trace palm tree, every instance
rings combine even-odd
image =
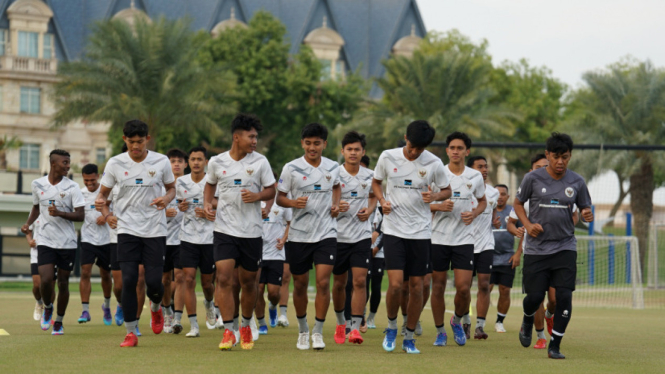
[[[6,150],[18,148],[21,146],[21,142],[18,137],[14,136],[15,137],[10,138],[5,134],[0,140],[0,170],[6,170]]]
[[[575,94],[573,102],[576,112],[570,124],[576,134],[590,141],[596,141],[606,144],[648,145],[665,143],[665,71],[654,68],[650,62],[625,61],[611,66],[606,70],[584,73],[583,78],[588,86]],[[627,176],[630,184],[631,209],[634,216],[634,227],[639,243],[641,265],[643,270],[648,246],[649,226],[653,211],[653,192],[663,181],[656,181],[654,170],[665,166],[665,161],[662,152],[632,151],[623,153],[608,160],[619,176]]]
[[[221,132],[214,120],[235,111],[233,100],[235,80],[231,74],[216,68],[205,69],[198,64],[196,57],[208,37],[191,31],[187,22],[161,19],[151,23],[137,17],[133,26],[121,20],[104,21],[95,24],[85,54],[81,60],[64,64],[59,67],[60,81],[54,85],[53,96],[57,112],[54,117],[54,126],[59,127],[79,119],[92,122],[110,122],[109,139],[119,148],[119,134],[126,120],[137,118],[147,123],[152,138],[148,148],[163,150],[172,146],[200,145],[202,138],[220,136]]]

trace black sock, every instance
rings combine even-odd
[[[505,319],[505,315],[497,314],[497,318],[496,322],[499,323],[503,323],[504,319]]]
[[[551,338],[548,350],[550,350],[554,348],[557,350],[559,350],[561,341],[563,337],[555,334],[553,334]]]
[[[535,319],[533,314],[530,316],[524,315],[523,320],[524,323],[533,324]]]

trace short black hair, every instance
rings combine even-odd
[[[253,128],[258,132],[262,131],[263,127],[259,118],[252,114],[248,114],[240,113],[232,120],[231,129],[232,134],[238,131],[249,131]]]
[[[134,119],[135,120],[130,120],[126,122],[124,126],[123,131],[124,136],[130,138],[136,136],[143,137],[147,137],[148,133],[148,128],[147,124],[140,120]]]
[[[539,153],[535,155],[531,158],[531,167],[533,170],[533,165],[539,161],[546,158],[545,154],[541,153]]]
[[[202,152],[204,156],[205,159],[208,159],[207,150],[205,147],[201,146],[198,146],[191,148],[188,153],[188,156],[191,156],[192,153],[197,152]]]
[[[472,168],[475,162],[479,160],[483,160],[487,163],[487,159],[483,156],[481,155],[477,155],[472,157],[467,160],[467,165],[465,166]]]
[[[166,155],[168,159],[177,158],[182,158],[186,163],[188,159],[188,155],[183,151],[177,148],[174,148],[169,150],[166,154]]]
[[[498,184],[493,187],[497,188],[502,187],[506,189],[507,192],[509,192],[509,187],[507,185],[503,184]]]
[[[413,147],[420,148],[424,148],[430,145],[435,137],[436,131],[427,121],[423,120],[417,120],[410,123],[407,128],[406,133],[406,137]]]
[[[95,164],[86,164],[82,169],[82,174],[98,174],[98,166]]]
[[[370,167],[370,163],[371,161],[369,156],[365,155],[361,158],[361,161],[359,161],[363,164],[368,168]]]
[[[124,153],[128,151],[128,147],[126,143],[124,141],[121,148],[121,153]]]
[[[360,143],[362,148],[365,149],[366,145],[366,141],[365,136],[364,134],[361,134],[356,131],[351,131],[347,133],[343,136],[342,143],[343,149],[346,145],[351,144],[358,142]]]
[[[466,147],[466,149],[471,149],[472,145],[472,141],[471,139],[466,133],[457,131],[452,133],[446,138],[446,147],[448,147],[452,141],[458,139],[463,141]]]
[[[55,149],[51,151],[49,155],[49,161],[52,162],[52,156],[55,155],[63,156],[72,158],[71,157],[70,155],[67,151],[60,149]]]
[[[564,133],[553,132],[546,142],[546,150],[550,153],[558,154],[562,154],[568,151],[572,152],[573,148],[573,142],[572,138],[568,135]]]
[[[310,123],[303,128],[301,132],[301,139],[316,137],[318,137],[327,142],[328,130],[324,125],[317,123]]]

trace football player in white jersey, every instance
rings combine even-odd
[[[465,133],[455,132],[446,137],[446,152],[450,162],[444,169],[453,192],[450,199],[431,204],[431,209],[434,213],[432,233],[432,255],[433,277],[431,304],[437,335],[434,346],[443,346],[447,345],[447,336],[444,329],[445,304],[444,297],[448,269],[454,270],[456,293],[454,301],[455,312],[450,321],[456,344],[463,345],[467,342],[461,319],[469,310],[471,298],[470,289],[473,277],[474,261],[474,230],[473,221],[486,208],[485,187],[481,172],[465,166],[465,158],[470,154],[471,140]]]
[[[405,137],[406,143],[405,147],[383,151],[376,165],[372,188],[384,212],[383,225],[385,262],[389,280],[389,287],[386,298],[388,325],[383,344],[384,349],[389,352],[394,350],[397,331],[397,315],[400,304],[401,288],[405,278],[408,277],[409,286],[408,319],[402,348],[405,352],[414,354],[421,353],[415,346],[414,333],[422,310],[423,290],[423,278],[427,274],[430,263],[432,224],[431,202],[448,199],[451,192],[441,159],[424,149],[432,142],[436,132],[426,121],[418,120],[408,125]],[[385,198],[382,188],[383,181],[387,182]],[[437,190],[432,192],[432,185]]]
[[[499,194],[498,190],[487,183],[488,173],[488,165],[484,156],[475,156],[468,159],[467,166],[472,168],[480,172],[483,178],[485,185],[485,196],[487,203],[484,211],[480,213],[473,223],[475,240],[474,247],[474,274],[477,274],[478,284],[476,312],[477,310],[477,322],[474,334],[474,339],[487,339],[488,335],[484,331],[487,313],[489,309],[490,299],[490,280],[494,256],[494,247],[495,245],[492,227],[498,228],[502,225],[496,211]]]
[[[41,281],[40,289],[42,297],[46,304],[41,319],[41,329],[47,331],[50,327],[53,314],[53,305],[51,301],[54,293],[54,284],[53,280],[56,266],[58,271],[58,293],[57,314],[53,327],[52,335],[63,335],[64,331],[62,323],[69,299],[69,276],[73,268],[76,256],[77,238],[74,222],[82,222],[85,216],[84,207],[85,203],[79,185],[66,177],[70,167],[70,154],[63,150],[55,149],[49,154],[50,168],[48,175],[37,179],[32,182],[33,206],[27,221],[21,229],[24,234],[28,234],[30,226],[40,217],[40,231],[37,239],[38,259],[38,268]]]
[[[179,323],[182,315],[182,309],[173,308],[173,299],[174,294],[179,293],[176,297],[183,298],[180,294],[184,291],[177,288],[177,284],[182,284],[183,275],[182,269],[179,265],[179,259],[181,243],[180,238],[181,229],[183,218],[183,213],[178,208],[178,202],[175,198],[169,204],[165,210],[167,221],[167,229],[166,248],[162,280],[164,287],[164,293],[161,305],[164,313],[164,332],[179,334],[182,330],[182,325]],[[167,151],[166,155],[171,165],[171,169],[177,182],[178,179],[183,176],[187,163],[187,154],[179,149],[175,148]],[[175,285],[171,280],[175,278]]]
[[[268,329],[265,320],[265,304],[264,294],[267,286],[268,299],[270,303],[269,308],[269,313],[270,327],[277,327],[277,306],[280,303],[282,282],[285,261],[284,246],[288,237],[289,224],[292,219],[292,209],[288,208],[282,208],[274,203],[269,209],[268,216],[263,219],[263,256],[259,279],[259,291],[255,313],[259,326],[259,334],[264,335],[268,333]],[[266,209],[266,203],[262,201],[262,208]]]
[[[78,323],[85,323],[91,320],[89,305],[91,290],[90,279],[94,263],[99,267],[101,282],[104,298],[104,302],[101,307],[103,312],[103,324],[112,325],[112,317],[110,309],[110,300],[112,288],[112,282],[110,260],[110,239],[109,228],[103,215],[96,210],[94,202],[99,192],[100,186],[98,168],[96,164],[87,164],[82,169],[82,175],[85,186],[81,190],[85,203],[85,220],[81,228],[81,259],[80,293],[83,311]]]
[[[371,245],[372,225],[369,219],[376,208],[376,200],[371,189],[373,174],[371,170],[361,166],[360,161],[365,152],[366,141],[365,136],[355,131],[350,131],[342,138],[342,152],[345,161],[339,172],[342,194],[340,205],[346,211],[337,215],[337,258],[333,271],[334,279],[332,297],[337,323],[334,339],[337,344],[343,344],[346,340],[346,326],[344,313],[346,298],[346,287],[349,270],[352,270],[353,288],[351,302],[351,330],[349,336],[349,342],[356,344],[362,344],[363,340],[359,331],[366,302],[366,290],[367,274],[371,257]]]
[[[256,303],[257,288],[256,275],[261,263],[262,251],[262,219],[260,202],[272,199],[275,194],[275,182],[269,162],[265,157],[255,151],[259,133],[263,128],[259,119],[252,115],[238,114],[232,122],[231,129],[233,142],[230,150],[214,157],[208,162],[208,171],[204,194],[204,209],[207,215],[213,215],[213,200],[216,190],[219,190],[214,232],[214,257],[216,269],[216,299],[220,309],[225,329],[223,338],[219,345],[220,350],[230,350],[237,341],[233,331],[234,292],[233,287],[234,268],[238,268],[241,290],[240,301],[242,318],[240,331],[241,349],[252,349],[254,345],[250,324]]]
[[[310,337],[306,314],[308,301],[307,290],[309,283],[309,272],[314,263],[316,276],[316,296],[315,303],[316,317],[312,335],[312,345],[315,350],[321,350],[325,348],[322,334],[323,326],[330,302],[330,276],[332,272],[337,252],[337,223],[336,218],[343,208],[340,206],[341,190],[339,179],[339,163],[321,156],[327,145],[328,129],[319,123],[310,123],[304,127],[301,133],[301,145],[305,152],[304,156],[290,162],[284,166],[278,185],[277,205],[294,209],[286,249],[286,259],[289,263],[294,283],[293,299],[299,326],[298,350],[306,350],[310,348]]]
[[[183,274],[182,280],[176,286],[176,298],[175,302],[176,310],[182,311],[183,301],[186,307],[191,329],[185,336],[189,337],[196,337],[200,336],[197,320],[196,297],[195,292],[197,267],[201,271],[201,284],[203,291],[207,325],[209,329],[213,329],[216,321],[214,306],[214,287],[212,281],[214,271],[213,246],[214,217],[207,218],[203,209],[203,194],[207,180],[205,170],[207,163],[206,149],[199,146],[191,149],[188,154],[188,162],[191,173],[177,179],[176,186],[176,198],[179,203],[179,210],[184,213],[181,225],[180,238],[181,242],[180,247],[179,266]],[[182,301],[178,294],[181,290],[185,294]],[[176,323],[180,324],[180,319]]]
[[[128,152],[115,156],[108,161],[102,178],[100,192],[95,202],[96,208],[102,211],[106,218],[108,211],[107,200],[115,185],[120,185],[118,195],[113,201],[114,213],[118,220],[118,235],[117,258],[121,268],[123,280],[122,300],[127,334],[120,347],[134,347],[138,345],[138,339],[135,333],[137,324],[137,287],[140,262],[144,266],[147,295],[151,302],[151,328],[156,335],[162,332],[164,320],[160,305],[164,291],[162,280],[167,231],[166,217],[163,211],[175,196],[175,179],[167,157],[156,152],[148,151],[147,147],[150,137],[147,124],[139,120],[129,120],[123,128],[123,139],[128,146]],[[162,196],[162,187],[166,188],[166,193]]]

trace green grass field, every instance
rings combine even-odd
[[[337,345],[333,342],[334,318],[331,306],[324,332],[327,348],[321,352],[309,351],[303,352],[296,350],[297,330],[293,307],[288,308],[291,327],[270,329],[268,336],[261,336],[253,351],[244,351],[238,347],[229,352],[220,352],[217,347],[222,335],[220,330],[205,330],[204,315],[199,315],[199,323],[203,328],[200,338],[188,339],[183,335],[154,334],[150,331],[147,308],[139,326],[144,335],[139,340],[139,347],[134,349],[118,348],[125,334],[124,327],[102,325],[100,306],[102,301],[98,285],[94,287],[91,303],[92,321],[84,325],[77,324],[76,320],[81,311],[77,287],[72,285],[72,295],[65,321],[65,336],[54,336],[42,331],[32,317],[34,301],[25,284],[0,284],[0,328],[8,332],[10,336],[0,336],[0,373],[45,371],[56,373],[63,372],[139,372],[184,373],[199,372],[292,373],[327,372],[362,373],[457,372],[461,373],[500,372],[534,373],[538,371],[571,373],[662,372],[665,365],[663,350],[665,319],[659,310],[575,308],[561,351],[569,358],[560,362],[548,359],[545,351],[521,347],[517,338],[521,307],[515,304],[506,320],[507,334],[493,333],[495,307],[490,308],[487,331],[491,335],[487,341],[470,341],[463,348],[455,345],[448,325],[449,347],[437,348],[432,346],[435,335],[430,309],[426,308],[422,317],[424,334],[416,340],[422,355],[407,355],[400,351],[386,354],[381,347],[386,319],[383,304],[377,316],[377,329],[364,334],[365,343],[359,346]],[[313,325],[313,303],[310,302],[309,317]],[[184,320],[185,332],[190,328]]]

